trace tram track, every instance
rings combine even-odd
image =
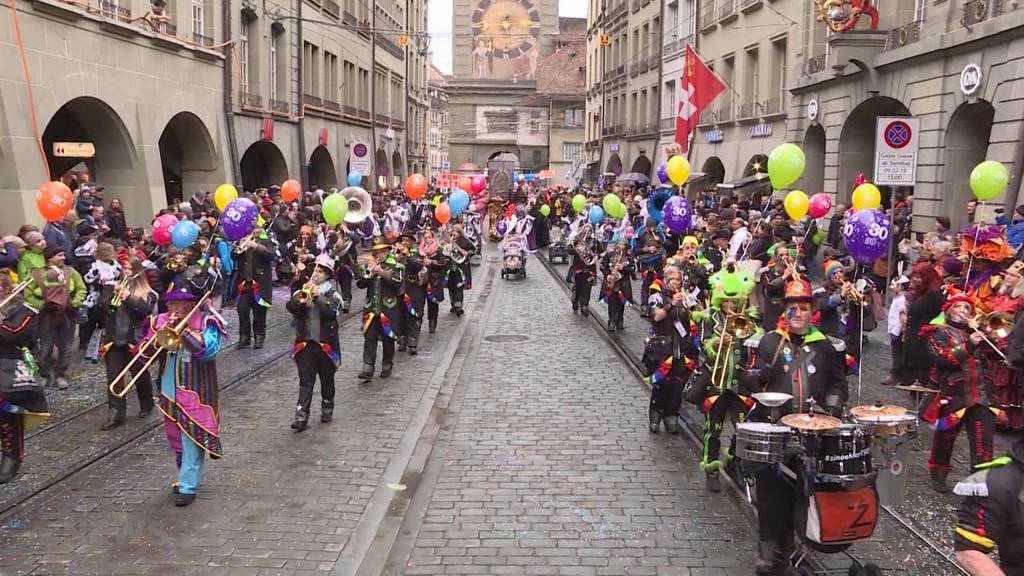
[[[879,517],[880,523],[884,519],[899,531],[908,534],[913,540],[922,544],[927,551],[939,558],[956,574],[970,576],[967,572],[956,563],[949,550],[943,548],[925,535],[913,521],[890,507],[880,504],[879,509],[885,514]],[[586,318],[636,376],[638,385],[649,392],[651,387],[644,381],[642,368],[639,358],[608,331],[606,326],[593,312]],[[684,405],[681,410],[682,420],[686,425],[682,427],[684,441],[699,457],[702,449],[701,437],[704,432],[699,428],[704,419],[703,415],[691,407]],[[722,478],[732,500],[738,504],[748,518],[753,522],[757,522],[757,512],[747,495],[745,488],[735,483],[729,474],[724,474]],[[570,299],[572,292],[563,274],[545,257],[546,253],[538,252],[536,259],[556,280]],[[823,561],[822,555],[810,555],[806,560],[813,568],[812,574],[845,574],[846,570],[839,570]],[[851,559],[855,565],[863,566],[869,562],[855,552],[856,544],[842,553]],[[629,304],[628,309],[639,310],[634,306]],[[855,573],[851,567],[850,575]],[[876,536],[879,531],[876,526]]]

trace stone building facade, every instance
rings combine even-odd
[[[446,85],[448,80],[447,76],[431,64],[429,83],[429,91],[430,103],[429,112],[430,116],[429,125],[429,175],[434,176],[451,169],[449,156],[450,118],[448,107],[448,97]]]

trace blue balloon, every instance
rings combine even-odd
[[[588,218],[591,224],[595,225],[600,223],[604,219],[605,215],[604,210],[599,206],[594,205],[589,209]]]
[[[176,248],[181,249],[188,248],[194,244],[198,237],[200,229],[197,224],[189,220],[183,220],[175,224],[171,232],[171,237],[172,243]]]
[[[660,224],[663,219],[663,215],[662,211],[657,209],[653,209],[649,207],[648,210],[648,214],[656,223]]]
[[[455,217],[462,213],[469,206],[470,200],[469,195],[463,189],[454,189],[451,193],[448,199],[449,208],[452,216]]]
[[[359,186],[362,181],[362,176],[359,172],[355,171],[350,171],[347,176],[347,182],[348,186]]]

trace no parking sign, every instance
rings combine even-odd
[[[878,117],[876,121],[876,133],[874,175],[873,182],[878,185],[894,185],[915,186],[916,180],[917,160],[919,145],[920,119],[915,117]]]

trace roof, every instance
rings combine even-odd
[[[587,27],[587,23],[586,18],[559,17],[558,22],[558,26],[559,34],[564,35],[570,34],[584,36],[586,35]]]
[[[447,83],[450,78],[442,72],[431,62],[430,67],[428,80],[428,84],[435,85],[443,85]]]
[[[585,74],[586,52],[586,40],[578,40],[569,42],[538,63],[536,75],[537,81],[536,88],[537,94],[550,95],[575,95],[582,98],[586,91]]]

